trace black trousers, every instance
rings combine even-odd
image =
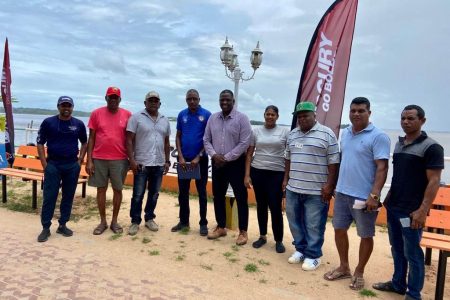
[[[208,178],[208,156],[202,156],[199,162],[201,178],[195,181],[197,191],[199,197],[200,225],[207,225],[208,223],[206,216],[207,214],[207,196],[206,189]],[[178,179],[179,193],[178,199],[179,201],[179,213],[180,223],[187,225],[189,224],[190,213],[189,200],[189,195],[190,185],[191,179]],[[189,162],[192,160],[187,160],[185,161]]]
[[[247,190],[244,184],[245,170],[245,155],[243,155],[234,161],[228,162],[223,166],[219,168],[215,167],[214,162],[212,165],[212,181],[215,215],[218,227],[225,228],[226,224],[226,211],[225,198],[228,186],[230,184],[233,190],[238,207],[238,215],[239,229],[247,231],[248,225],[248,217],[249,213],[248,204],[248,195]]]
[[[257,204],[257,213],[260,235],[267,235],[268,209],[270,209],[272,224],[272,228],[275,241],[283,241],[283,231],[282,198],[283,193],[282,190],[282,184],[284,175],[284,171],[276,171],[253,168],[252,166],[250,174]]]

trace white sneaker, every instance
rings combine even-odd
[[[159,230],[159,226],[155,223],[153,219],[152,219],[145,222],[145,226],[150,230],[155,232]]]
[[[300,252],[296,251],[289,257],[288,262],[292,264],[298,264],[304,261],[305,260],[305,256]]]
[[[128,233],[128,234],[132,236],[136,235],[139,229],[139,225],[135,223],[132,223],[129,228]]]
[[[320,258],[313,259],[309,258],[305,258],[303,265],[302,264],[302,269],[306,271],[311,271],[315,270],[320,266],[321,262]]]

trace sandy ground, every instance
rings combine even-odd
[[[358,293],[348,289],[349,279],[329,283],[322,278],[323,274],[338,263],[338,256],[335,247],[332,226],[328,222],[323,252],[322,264],[316,271],[304,272],[299,265],[287,264],[287,259],[294,250],[286,218],[284,240],[287,251],[283,254],[277,254],[274,249],[273,235],[269,232],[267,244],[258,250],[251,247],[251,243],[258,238],[258,230],[255,207],[250,209],[249,234],[249,243],[241,247],[234,246],[237,235],[236,231],[228,231],[228,236],[212,242],[198,235],[198,204],[196,200],[191,201],[191,231],[186,235],[170,232],[170,228],[178,222],[177,200],[173,195],[161,193],[155,215],[161,229],[153,234],[141,224],[140,230],[134,239],[126,234],[130,221],[128,215],[131,190],[124,190],[124,202],[118,219],[125,229],[123,236],[116,236],[109,230],[99,237],[91,234],[98,221],[97,217],[67,224],[75,233],[73,237],[67,238],[55,233],[56,226],[52,226],[52,235],[46,243],[37,243],[36,238],[41,229],[39,215],[9,211],[5,208],[0,208],[0,299],[335,299],[348,299],[363,298]],[[366,269],[366,287],[370,289],[373,283],[390,279],[393,267],[386,228],[378,227],[374,252]],[[432,266],[428,267],[423,295],[423,299],[434,299],[434,293],[438,252],[434,251]],[[358,240],[354,227],[349,230],[351,266],[355,265],[358,253]],[[402,296],[376,292],[377,299],[403,299]],[[215,226],[213,206],[210,202],[208,208],[209,228]],[[247,264],[254,264],[258,270],[252,273],[245,270]],[[448,274],[445,298],[450,299],[450,282]],[[88,187],[88,194],[95,197],[95,190]]]

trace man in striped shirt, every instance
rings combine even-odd
[[[294,239],[293,244],[296,250],[288,260],[289,263],[302,263],[302,269],[308,271],[317,269],[321,262],[322,248],[329,204],[336,183],[338,166],[340,160],[338,143],[335,135],[332,130],[316,121],[315,114],[316,106],[311,102],[299,102],[293,114],[297,116],[298,127],[291,131],[288,138],[285,156],[285,176],[283,184],[286,190],[286,212],[290,229]]]

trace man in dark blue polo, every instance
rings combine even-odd
[[[420,243],[423,229],[428,212],[439,188],[441,172],[444,167],[444,148],[428,136],[421,128],[426,120],[424,110],[418,105],[407,105],[401,113],[401,127],[405,133],[405,137],[400,137],[396,144],[393,156],[393,175],[390,189],[384,202],[387,212],[387,219],[389,238],[394,266],[394,271],[391,281],[377,283],[373,285],[373,289],[401,294],[406,294],[405,299],[421,299],[421,291],[423,287],[425,275],[424,256]]]
[[[43,228],[42,232],[38,235],[38,242],[46,242],[50,234],[50,227],[55,208],[60,186],[62,191],[60,210],[59,226],[56,232],[67,237],[74,234],[66,225],[70,218],[73,200],[77,185],[80,170],[80,166],[86,153],[87,143],[86,127],[81,120],[72,117],[74,103],[71,97],[63,96],[58,99],[57,106],[59,114],[45,119],[42,123],[40,127],[37,139],[37,147],[41,163],[44,170],[43,197],[43,202],[41,216],[41,221]],[[47,144],[47,158],[46,156],[44,145]],[[81,144],[81,148],[78,152],[78,140]]]
[[[200,99],[198,91],[194,89],[189,89],[186,94],[186,102],[188,107],[180,112],[177,118],[177,124],[176,145],[178,152],[179,175],[178,179],[179,191],[179,223],[170,229],[173,233],[185,228],[189,228],[189,218],[190,214],[189,201],[190,178],[180,178],[180,173],[189,170],[200,169],[200,178],[195,180],[195,182],[199,198],[200,214],[200,235],[206,236],[208,233],[206,213],[207,215],[207,200],[206,187],[208,179],[208,158],[203,145],[203,137],[206,125],[211,113],[199,105]]]

